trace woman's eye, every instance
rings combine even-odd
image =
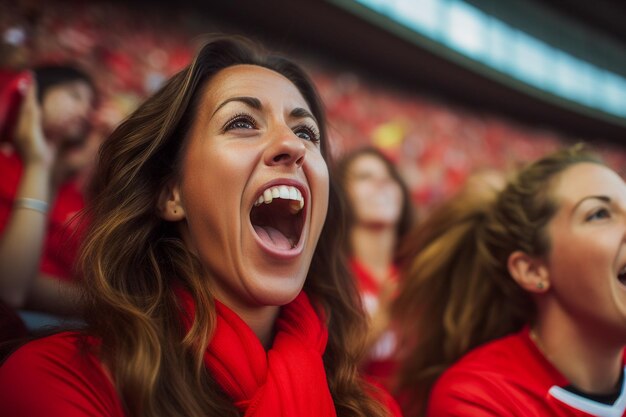
[[[224,131],[236,129],[255,129],[256,125],[255,120],[251,117],[247,115],[237,115],[226,123],[224,127]]]
[[[605,208],[601,208],[601,209],[596,210],[589,215],[587,216],[586,220],[589,221],[597,220],[602,219],[609,218],[610,214],[609,210]]]
[[[319,134],[316,129],[310,126],[299,126],[293,131],[299,138],[316,143],[320,142]]]

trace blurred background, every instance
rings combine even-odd
[[[620,1],[446,0],[185,0],[129,1],[0,0],[1,66],[20,69],[43,63],[72,61],[92,74],[102,95],[96,121],[106,129],[112,129],[165,80],[188,63],[203,34],[219,32],[252,36],[270,49],[290,55],[307,68],[319,88],[328,111],[333,152],[337,155],[367,144],[379,148],[395,162],[408,183],[414,203],[421,214],[454,192],[471,172],[483,169],[510,169],[563,145],[584,141],[599,149],[610,165],[623,174],[626,167],[626,24],[626,4]]]

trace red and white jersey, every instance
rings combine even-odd
[[[397,367],[396,359],[394,357],[397,341],[396,334],[390,329],[386,329],[376,342],[368,354],[368,358],[364,364],[362,369],[365,375],[371,378],[375,381],[387,387]],[[382,290],[381,286],[366,268],[355,259],[351,259],[350,264],[366,311],[370,316],[374,316],[380,307],[380,299]],[[398,276],[398,272],[396,266],[391,266],[389,273],[389,279],[396,281]]]
[[[591,416],[604,417],[626,417],[626,384],[622,383],[621,392],[612,405],[601,403],[563,389],[571,384],[543,355],[531,340],[529,334],[529,329],[525,328],[520,332],[491,342],[477,348],[466,355],[443,374],[434,386],[429,399],[427,417],[458,417],[462,416],[483,417],[587,417]]]

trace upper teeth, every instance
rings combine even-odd
[[[283,199],[292,200],[289,206],[291,212],[295,213],[301,210],[304,205],[304,200],[302,194],[296,187],[284,185],[280,185],[267,188],[258,198],[254,205],[256,207],[263,203],[268,204],[272,202],[273,200],[278,198]]]

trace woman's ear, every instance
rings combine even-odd
[[[515,251],[509,256],[507,264],[508,270],[515,281],[525,290],[532,293],[545,293],[548,289],[550,284],[548,268],[543,260],[531,256],[521,251]]]
[[[170,181],[161,190],[158,200],[158,211],[161,217],[165,220],[174,222],[182,220],[186,217],[184,208],[180,196],[180,188],[177,182]]]

